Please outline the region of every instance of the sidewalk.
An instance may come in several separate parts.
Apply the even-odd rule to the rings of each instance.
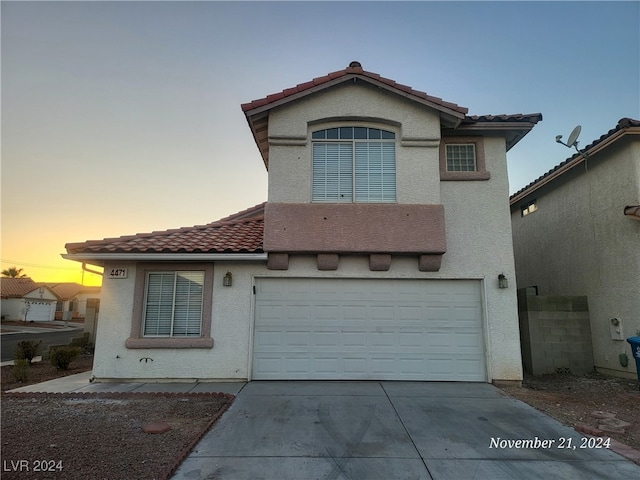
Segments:
[[[206,382],[200,383],[196,382],[184,383],[179,382],[171,383],[157,383],[113,382],[91,383],[92,371],[82,373],[59,378],[11,390],[7,393],[90,393],[95,392],[126,393],[227,393],[235,395],[245,386],[246,382]]]
[[[81,330],[85,327],[83,323],[75,322],[56,321],[46,322],[16,322],[4,322],[0,323],[0,335],[9,335],[21,333],[36,333],[55,332],[75,330]]]

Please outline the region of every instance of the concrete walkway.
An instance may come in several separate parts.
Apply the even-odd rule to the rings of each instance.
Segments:
[[[147,393],[152,392],[194,393],[227,393],[235,395],[244,387],[245,382],[182,383],[113,383],[109,382],[101,383],[90,383],[92,371],[66,376],[40,383],[14,389],[8,392],[13,393],[34,393],[38,392],[55,393],[78,393],[101,392],[132,392]]]
[[[54,332],[76,330],[82,330],[84,327],[84,323],[59,321],[52,321],[48,322],[41,322],[33,323],[29,322],[23,323],[14,322],[8,323],[1,323],[0,326],[1,331],[0,335],[9,335],[23,333],[39,333]]]

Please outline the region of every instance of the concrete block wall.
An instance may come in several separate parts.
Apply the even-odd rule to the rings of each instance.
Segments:
[[[528,372],[534,375],[561,373],[583,374],[594,370],[593,351],[587,298],[583,296],[568,297],[564,296],[537,296],[527,289],[520,289],[518,293],[518,303],[521,344],[524,368]]]

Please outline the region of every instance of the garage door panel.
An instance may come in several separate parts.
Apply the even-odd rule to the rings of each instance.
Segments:
[[[256,283],[256,312],[253,361],[253,379],[334,379],[445,380],[485,381],[484,339],[482,335],[480,281],[376,280],[350,279],[280,279],[259,279]]]

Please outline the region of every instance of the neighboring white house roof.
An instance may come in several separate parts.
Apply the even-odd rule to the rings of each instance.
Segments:
[[[81,284],[69,282],[65,282],[61,283],[46,283],[46,286],[53,290],[61,300],[68,300],[73,298],[80,294],[86,293],[99,294],[101,291],[101,287],[97,286],[85,286]]]
[[[16,278],[4,277],[0,279],[0,294],[2,299],[15,298],[21,298],[26,296],[30,293],[41,288],[45,288],[58,297],[55,291],[43,284],[35,282],[30,278],[27,277],[23,278]]]
[[[573,168],[581,164],[585,161],[585,156],[580,153],[576,153],[531,183],[512,195],[510,198],[510,204],[513,205],[543,186],[557,178]],[[628,135],[636,135],[640,134],[640,120],[628,118],[621,118],[615,127],[590,144],[583,148],[582,151],[588,157],[602,150],[622,138]]]

